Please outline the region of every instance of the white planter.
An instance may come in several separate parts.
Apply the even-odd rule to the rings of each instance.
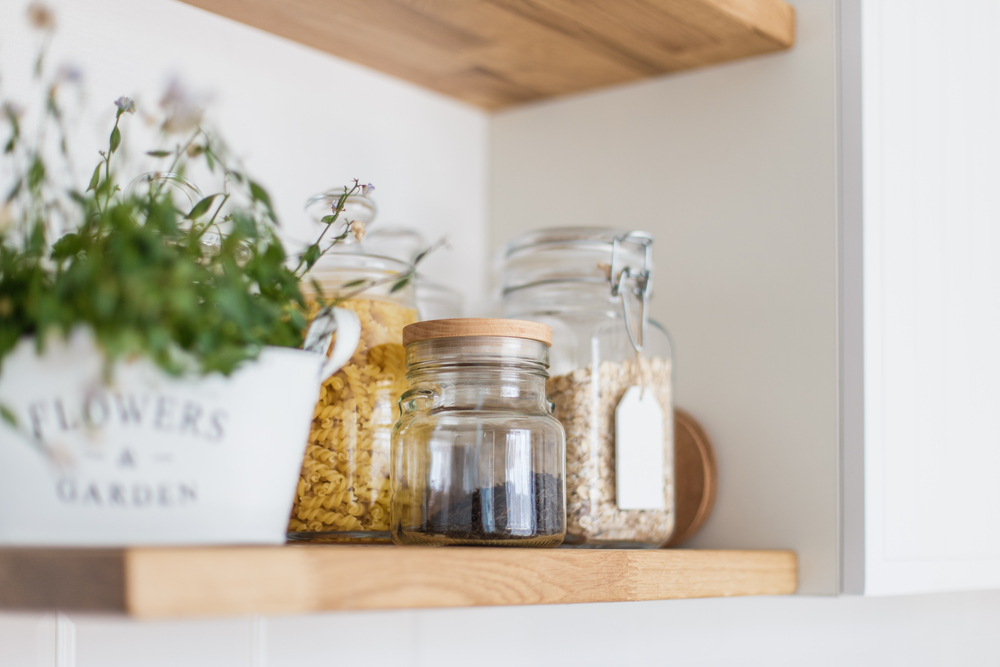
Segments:
[[[247,363],[228,378],[218,374],[193,378],[175,378],[164,373],[147,359],[117,363],[109,382],[102,377],[103,358],[88,331],[79,330],[66,341],[54,337],[38,357],[32,340],[25,340],[4,360],[0,381],[0,404],[16,414],[18,429],[0,422],[0,544],[105,546],[151,544],[283,543],[315,402],[321,382],[342,366],[355,350],[361,330],[352,312],[338,309],[333,313],[339,333],[330,359],[317,352],[268,347],[255,362]],[[307,349],[326,350],[334,327],[321,331],[318,319],[307,341]]]

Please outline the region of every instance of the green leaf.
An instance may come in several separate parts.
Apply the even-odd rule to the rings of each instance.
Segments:
[[[236,211],[232,217],[235,231],[246,238],[253,239],[258,237],[258,232],[256,223],[252,217],[241,211]]]
[[[36,190],[44,180],[45,176],[45,167],[40,157],[36,154],[29,169],[28,178],[28,184],[29,190]]]
[[[76,254],[81,250],[83,246],[81,237],[75,233],[65,234],[53,244],[52,253],[52,258],[56,260],[64,259],[72,256]]]
[[[271,201],[269,196],[262,186],[251,180],[249,185],[253,199],[263,202],[269,209],[271,206]]]
[[[171,151],[161,150],[157,150],[155,151],[147,151],[146,154],[150,156],[160,158],[167,157],[173,154]]]
[[[264,204],[266,208],[268,216],[271,220],[273,222],[277,223],[277,219],[273,209],[270,197],[266,191],[257,183],[251,180],[248,181],[253,199]]]
[[[337,216],[333,215],[328,215],[321,218],[321,222],[327,224],[329,224],[337,220]]]
[[[435,243],[416,254],[410,264],[415,267],[430,254],[447,244],[447,238],[441,238]]]
[[[215,166],[215,162],[211,151],[207,150],[205,153],[205,159],[210,171],[214,172]]]
[[[11,426],[17,429],[17,419],[15,414],[7,407],[1,404],[0,405],[0,418]]]
[[[400,280],[395,283],[390,290],[390,293],[394,293],[401,290],[407,286],[410,281],[410,277],[408,276]]]
[[[23,188],[24,184],[24,178],[19,178],[9,191],[5,198],[5,203],[9,203],[13,201],[20,193]]]
[[[110,136],[110,149],[111,153],[114,153],[120,145],[121,141],[121,134],[119,129],[116,124]]]
[[[86,191],[96,190],[100,181],[100,176],[101,164],[98,164],[95,168],[89,185]]]
[[[196,204],[194,206],[191,210],[185,217],[185,219],[195,220],[205,214],[211,206],[214,199],[220,195],[214,194],[204,198]]]
[[[366,280],[362,279],[353,280],[346,283],[341,287],[345,288],[351,288],[360,286],[366,283]]]
[[[303,261],[305,262],[307,269],[311,268],[320,257],[320,251],[318,246],[314,244],[307,249],[303,255]]]

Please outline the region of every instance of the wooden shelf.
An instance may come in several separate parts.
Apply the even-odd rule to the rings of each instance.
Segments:
[[[782,0],[232,0],[182,0],[190,4],[489,109],[606,86],[785,49],[794,43],[794,10]]]
[[[156,618],[225,615],[303,613],[319,611],[574,603],[752,595],[791,594],[797,587],[797,560],[791,551],[685,550],[529,550],[486,548],[407,548],[383,546],[291,545],[279,547],[146,548],[114,549],[0,549],[0,610],[53,610],[122,613],[135,617]]]

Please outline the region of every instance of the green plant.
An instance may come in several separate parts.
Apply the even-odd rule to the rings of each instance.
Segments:
[[[0,238],[0,363],[22,338],[32,336],[40,352],[53,331],[65,336],[80,325],[91,328],[110,365],[115,359],[146,355],[171,374],[191,371],[229,373],[269,345],[296,347],[303,341],[306,305],[298,285],[317,260],[349,234],[363,235],[364,229],[347,222],[331,238],[349,195],[367,195],[374,187],[355,180],[335,202],[318,239],[300,254],[290,257],[276,233],[278,222],[268,191],[232,162],[223,142],[200,125],[200,114],[174,90],[165,97],[168,113],[161,125],[165,142],[171,142],[179,130],[188,130],[184,140],[147,154],[170,163],[163,173],[184,175],[193,161],[202,161],[208,172],[222,178],[222,188],[185,209],[176,202],[164,178],[153,178],[145,192],[123,192],[116,180],[117,158],[122,141],[122,120],[137,110],[132,99],[118,98],[114,127],[86,188],[60,188],[50,176],[45,142],[47,121],[58,127],[58,153],[69,160],[57,81],[47,86],[45,111],[35,143],[25,141],[19,108],[5,101],[1,113],[10,130],[2,158],[13,167],[13,185],[4,197]],[[350,293],[320,299],[327,307],[385,280],[350,284]],[[412,279],[413,272],[390,278],[399,290]],[[36,61],[35,78],[41,82],[45,49]],[[37,27],[50,31],[54,22],[50,20]]]

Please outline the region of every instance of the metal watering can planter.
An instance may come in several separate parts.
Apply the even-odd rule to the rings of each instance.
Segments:
[[[351,359],[360,339],[360,324],[354,312],[334,308],[312,322],[303,350],[271,347],[227,377],[217,373],[198,377],[171,377],[145,358],[117,362],[109,381],[103,374],[104,356],[87,329],[76,330],[67,340],[54,337],[39,356],[31,339],[24,339],[4,360],[0,381],[0,404],[16,415],[18,428],[0,421],[0,545],[114,546],[168,544],[272,544],[284,542],[314,408],[321,384]],[[337,338],[329,358],[325,355],[335,331]]]

